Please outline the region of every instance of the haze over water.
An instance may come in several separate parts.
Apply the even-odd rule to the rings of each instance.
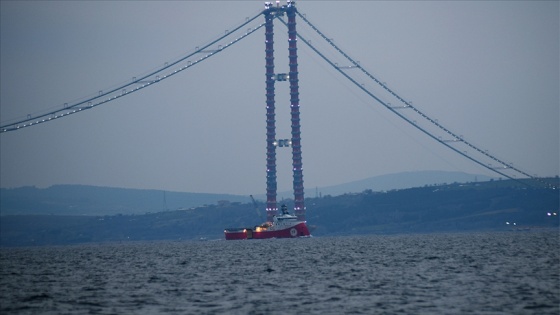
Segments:
[[[558,314],[560,310],[560,260],[558,230],[542,231],[381,236],[315,237],[300,239],[275,239],[254,241],[151,242],[28,248],[1,248],[0,294],[2,314],[59,314],[82,313],[105,314],[223,314],[439,314]]]

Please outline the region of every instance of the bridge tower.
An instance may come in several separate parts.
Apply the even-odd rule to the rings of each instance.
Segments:
[[[288,0],[286,5],[280,5],[278,0],[275,4],[266,1],[263,13],[265,17],[265,32],[266,106],[267,152],[266,156],[267,180],[267,218],[270,222],[273,216],[278,212],[277,198],[276,147],[292,147],[294,206],[295,215],[301,220],[305,220],[305,212],[302,161],[299,98],[299,87],[297,53],[296,9],[295,2]],[[290,81],[291,139],[276,139],[275,100],[275,81]],[[286,14],[288,18],[288,27],[289,73],[275,73],[274,54],[274,28],[273,21],[276,16]]]

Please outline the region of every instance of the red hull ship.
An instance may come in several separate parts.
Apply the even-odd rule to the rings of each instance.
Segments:
[[[272,222],[266,222],[257,226],[249,228],[226,228],[224,231],[226,240],[258,239],[279,238],[284,238],[307,237],[311,235],[305,221],[298,220],[296,216],[288,213],[285,206],[282,206],[282,215],[274,216]]]

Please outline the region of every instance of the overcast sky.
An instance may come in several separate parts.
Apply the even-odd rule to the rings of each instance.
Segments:
[[[361,65],[438,122],[477,146],[531,174],[550,177],[559,174],[559,1],[394,1],[302,1],[297,2],[297,9]],[[227,50],[163,82],[88,111],[29,128],[1,134],[1,187],[37,186],[44,187],[56,184],[75,184],[197,192],[248,194],[265,194],[266,157],[264,28]],[[0,105],[2,122],[50,109],[105,90],[187,54],[263,10],[263,1],[176,1],[172,2],[92,1],[0,1]],[[493,175],[490,171],[463,158],[414,129],[351,84],[300,42],[299,49],[300,92],[304,186],[310,188],[333,185],[385,174],[421,170],[444,170]],[[290,138],[288,83],[277,82],[277,137]],[[284,25],[275,22],[276,72],[287,72],[287,33]],[[291,189],[291,151],[278,149],[278,191]],[[298,18],[298,31],[319,45],[311,30]],[[261,16],[251,27],[265,21]]]

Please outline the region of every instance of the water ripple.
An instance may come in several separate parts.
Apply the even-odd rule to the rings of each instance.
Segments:
[[[234,241],[184,242],[153,242],[29,248],[0,248],[0,314],[66,314],[85,313],[108,314],[294,314],[298,313],[325,314],[560,314],[560,263],[558,231],[376,236]]]

